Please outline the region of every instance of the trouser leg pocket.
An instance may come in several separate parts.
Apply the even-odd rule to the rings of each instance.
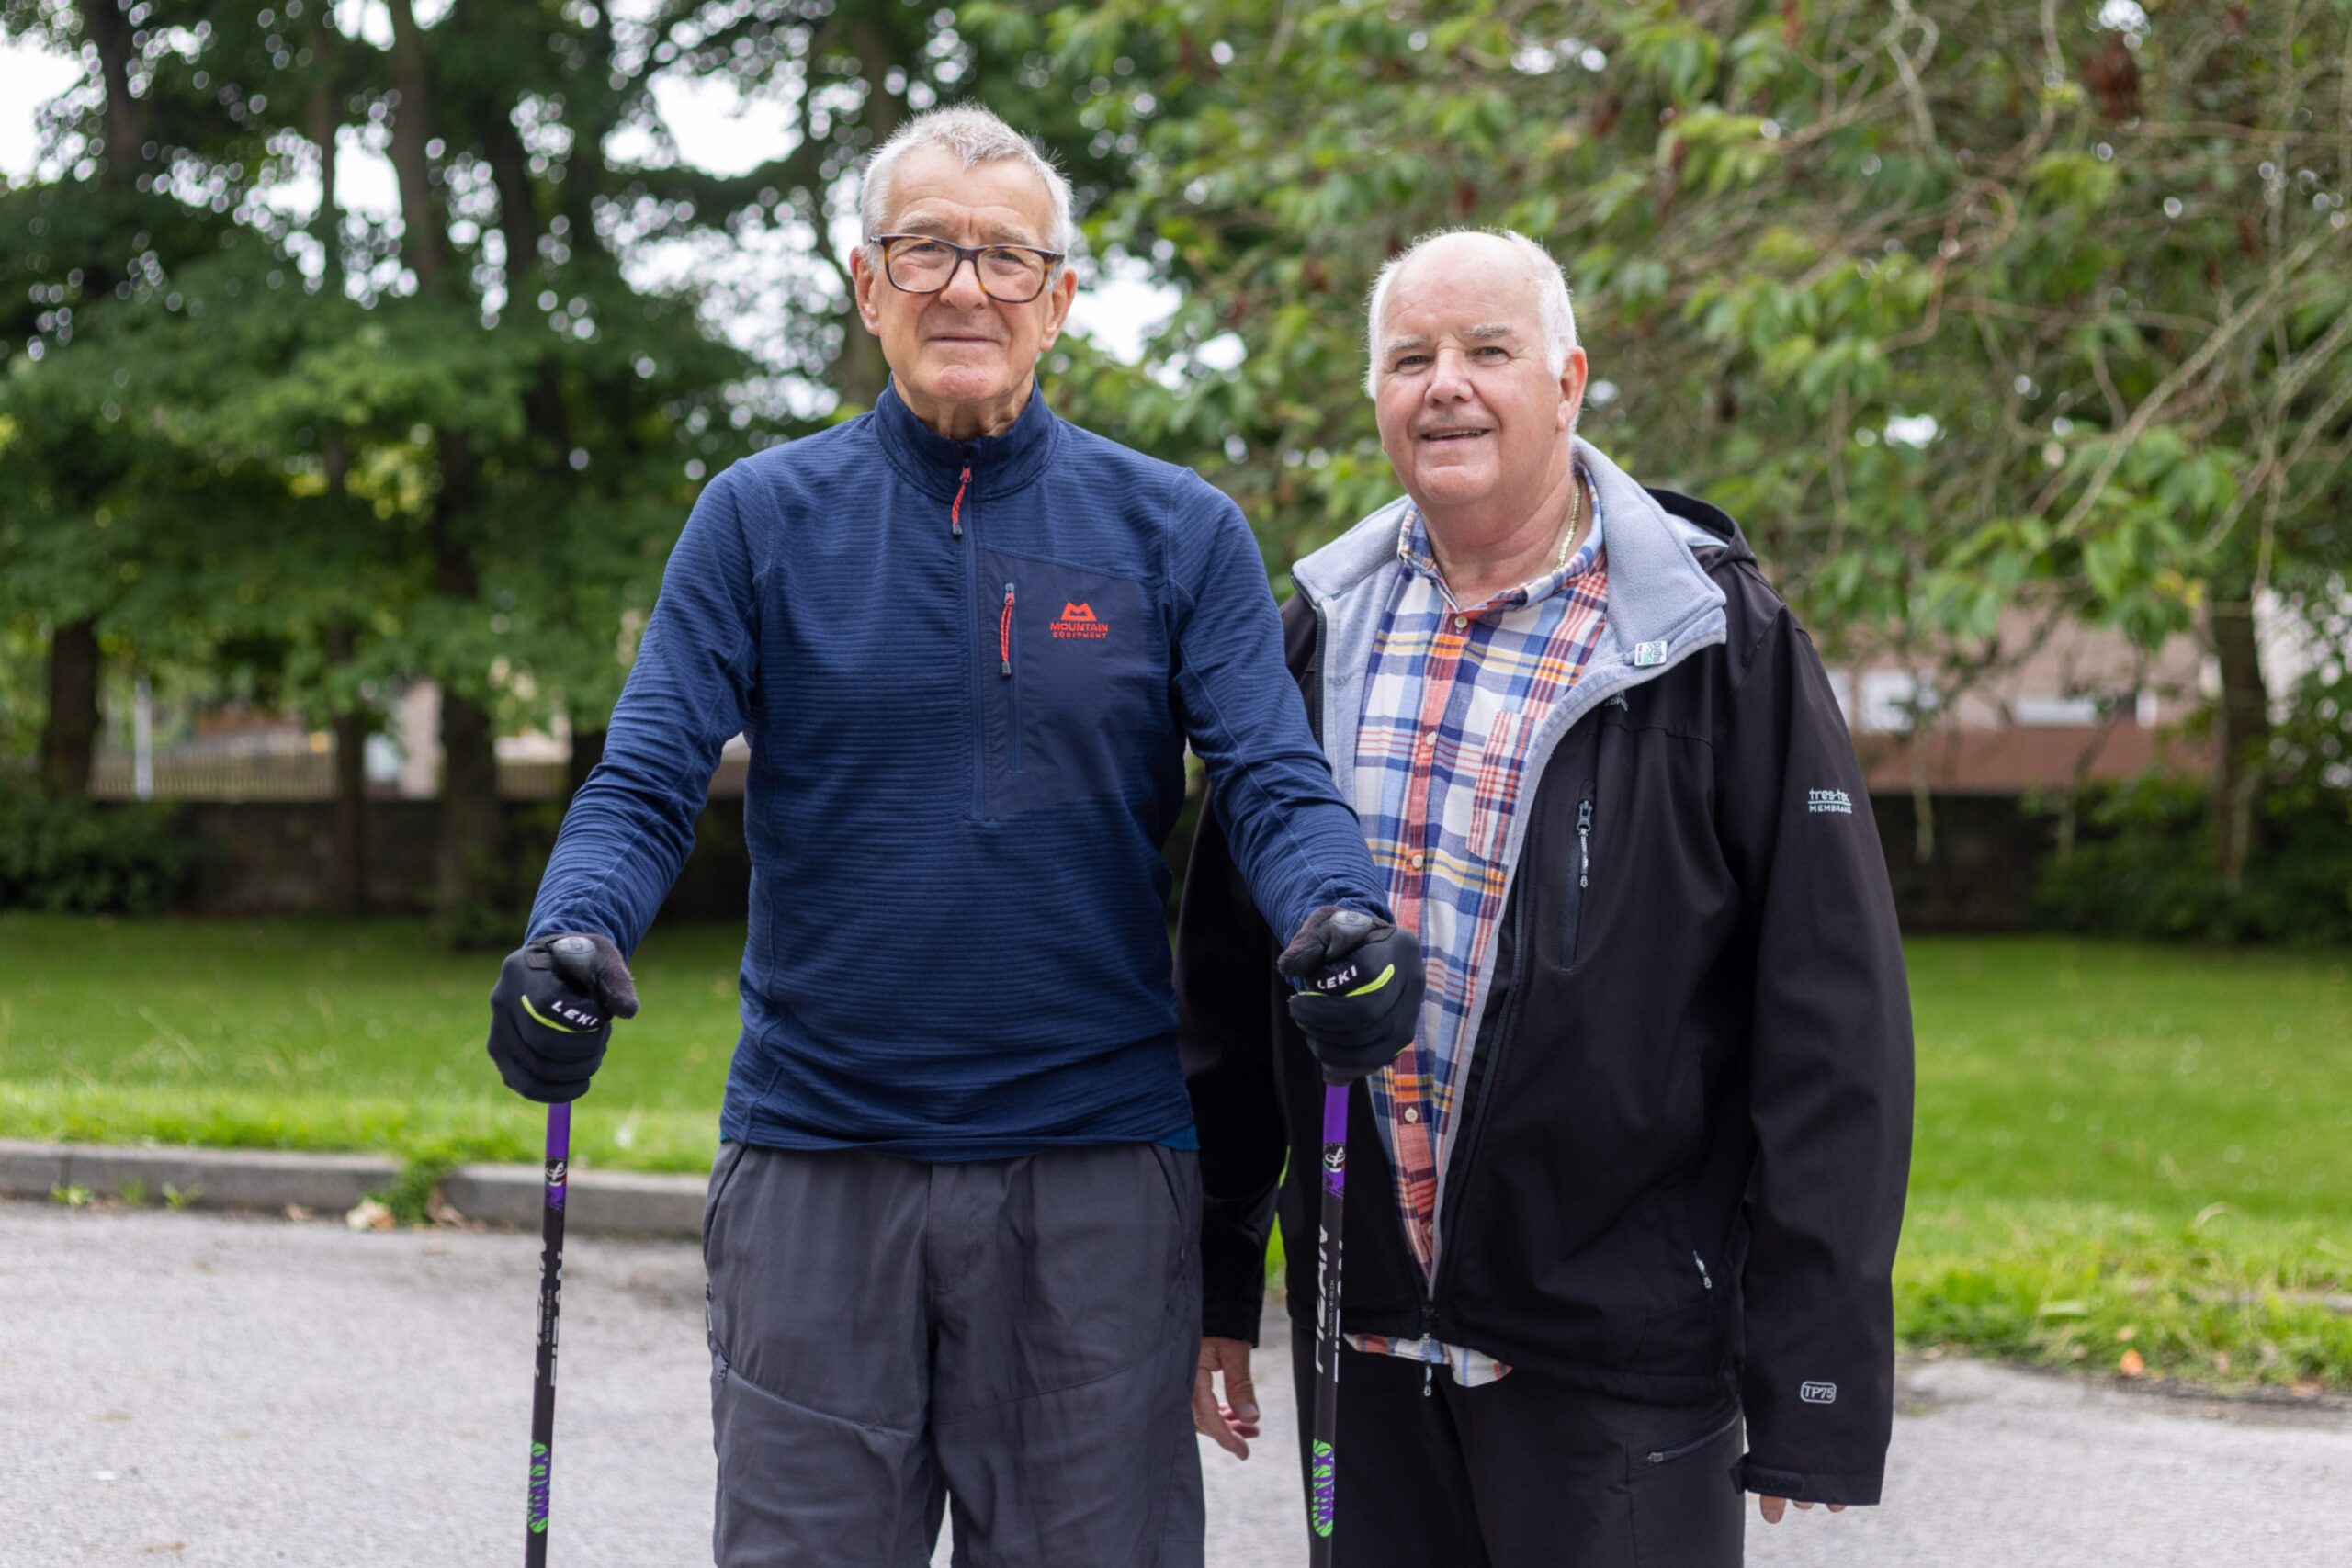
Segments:
[[[1735,1474],[1742,1445],[1740,1413],[1734,1406],[1696,1416],[1681,1427],[1666,1427],[1660,1437],[1634,1442],[1630,1454],[1629,1496],[1635,1568],[1737,1568],[1743,1560],[1744,1501]]]

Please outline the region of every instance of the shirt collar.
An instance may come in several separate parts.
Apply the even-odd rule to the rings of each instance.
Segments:
[[[959,443],[939,435],[913,414],[890,384],[877,397],[871,415],[881,442],[901,468],[924,490],[945,500],[963,486],[965,469],[969,468],[971,482],[991,494],[1001,495],[1027,482],[1042,468],[1059,422],[1050,410],[1041,384],[1037,384],[1012,426],[999,434]]]
[[[1458,610],[1513,609],[1543,601],[1590,572],[1602,559],[1604,522],[1598,487],[1579,468],[1590,506],[1589,525],[1584,540],[1566,564],[1494,595],[1477,607],[1454,606]],[[1451,605],[1454,603],[1429,540],[1426,523],[1417,505],[1408,502],[1400,519],[1396,556],[1406,570],[1431,581]]]

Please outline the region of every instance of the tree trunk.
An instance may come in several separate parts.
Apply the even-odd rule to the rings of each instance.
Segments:
[[[500,863],[502,820],[498,798],[494,730],[488,706],[444,687],[442,697],[440,730],[443,750],[435,912],[447,935],[468,943],[483,938],[503,912],[495,908]]]
[[[435,912],[446,933],[462,943],[488,939],[497,903],[502,820],[498,806],[494,729],[489,706],[444,680],[440,726],[444,757],[439,802],[440,838],[436,864]],[[447,277],[446,242],[432,186],[433,105],[430,69],[411,0],[388,0],[392,36],[389,71],[399,97],[389,152],[397,175],[403,227],[402,254],[427,297],[458,286]],[[479,573],[471,535],[476,495],[474,459],[461,433],[446,427],[435,432],[440,478],[430,524],[435,592],[448,599],[471,603],[479,598]]]
[[[430,80],[421,38],[410,0],[390,0],[389,10],[393,31],[389,72],[399,100],[393,120],[390,154],[396,172],[403,228],[401,245],[403,257],[417,276],[421,292],[430,295],[439,289],[444,271],[444,241],[432,189]]]
[[[334,908],[345,914],[364,914],[368,903],[366,833],[366,743],[372,724],[365,705],[355,702],[330,716],[334,744],[334,809],[330,873],[330,897]],[[344,290],[339,210],[334,197],[338,163],[337,82],[340,65],[339,36],[321,23],[311,28],[311,45],[318,72],[306,102],[306,131],[318,149],[321,162],[321,196],[311,230],[322,251],[322,292],[339,299]],[[330,427],[322,432],[321,450],[326,491],[331,500],[340,501],[345,491],[350,454],[343,432]],[[347,666],[356,652],[356,633],[350,620],[338,618],[327,626],[324,645],[331,670]]]
[[[2215,710],[2215,772],[2211,807],[2217,869],[2230,893],[2241,890],[2246,867],[2258,850],[2267,771],[2268,703],[2259,662],[2253,604],[2249,602],[2216,602],[2212,607],[2212,636],[2220,673],[2220,693]]]
[[[321,197],[313,220],[313,234],[322,249],[322,290],[331,298],[341,298],[345,287],[339,215],[334,195],[338,171],[338,89],[342,62],[339,35],[321,22],[311,28],[310,42],[317,73],[306,102],[306,130],[320,152]]]
[[[95,619],[85,618],[56,627],[50,649],[48,710],[40,740],[40,774],[43,791],[53,798],[81,797],[88,793],[100,720],[98,699],[100,652]]]
[[[368,905],[365,823],[367,792],[364,751],[370,727],[367,713],[349,709],[334,716],[335,810],[334,826],[332,883],[334,907],[342,912],[354,915],[365,913]]]
[[[330,894],[334,908],[345,914],[363,914],[368,905],[365,824],[366,796],[365,746],[371,727],[366,707],[356,704],[334,713],[331,719],[334,746],[334,806],[330,873]],[[327,629],[326,652],[332,666],[346,665],[354,653],[355,635],[347,623],[337,623]]]
[[[43,790],[55,798],[80,797],[88,792],[100,722],[98,707],[100,657],[95,614],[58,626],[52,637],[49,666],[49,706],[40,740],[40,776]],[[114,193],[131,189],[138,175],[145,138],[143,104],[130,92],[129,76],[134,47],[130,26],[117,0],[78,0],[76,10],[82,31],[97,51],[105,92],[102,187]],[[119,276],[113,261],[89,265],[79,280],[85,299],[94,303],[109,298]]]
[[[888,88],[898,63],[886,28],[868,16],[841,29],[848,34],[844,40],[858,57],[867,93],[859,118],[872,147],[880,148],[906,118],[903,104]],[[846,406],[871,407],[889,380],[890,373],[879,340],[867,331],[857,313],[854,294],[842,316],[843,342],[832,367],[831,380],[837,396]],[[847,266],[830,254],[845,288],[854,290]],[[838,15],[843,21],[859,15],[855,8],[844,7]]]
[[[569,761],[566,799],[575,795],[604,756],[609,730],[602,719],[597,719],[593,728],[574,723]]]
[[[502,818],[498,803],[494,728],[488,705],[443,682],[440,729],[444,761],[439,798],[440,838],[436,871],[435,914],[448,934],[467,945],[486,935],[481,922],[498,902]],[[435,591],[447,599],[469,603],[479,599],[479,580],[473,554],[459,530],[473,506],[471,461],[461,439],[446,431],[438,437],[443,481],[435,503],[432,534]]]
[[[77,11],[84,36],[91,40],[100,57],[101,73],[105,87],[104,136],[107,162],[101,183],[108,189],[129,188],[134,181],[145,140],[145,106],[130,93],[129,73],[135,45],[131,26],[118,0],[79,0]]]

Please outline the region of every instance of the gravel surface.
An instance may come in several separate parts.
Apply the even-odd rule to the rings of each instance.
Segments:
[[[455,1231],[354,1235],[336,1224],[0,1203],[0,1566],[175,1563],[228,1568],[511,1564],[520,1537],[537,1255],[536,1235]],[[1749,1526],[1749,1562],[1760,1565],[2205,1568],[2340,1568],[2352,1562],[2352,1415],[2342,1410],[2202,1402],[1956,1360],[1909,1366],[1884,1507]],[[616,1243],[578,1236],[568,1243],[551,1560],[566,1568],[707,1563],[711,1476],[699,1259],[691,1245]],[[1213,1568],[1296,1568],[1306,1558],[1290,1460],[1295,1437],[1278,1337],[1260,1353],[1269,1430],[1247,1465],[1205,1447]]]

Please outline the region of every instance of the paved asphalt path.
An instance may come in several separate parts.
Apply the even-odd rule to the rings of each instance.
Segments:
[[[333,1223],[80,1211],[0,1202],[0,1566],[72,1568],[80,1564],[450,1568],[515,1562],[521,1532],[537,1247],[536,1235],[450,1231],[356,1235]],[[2352,1564],[2352,1413],[2203,1403],[1962,1362],[1908,1367],[1885,1507],[1748,1527],[1749,1561],[1759,1568],[1917,1564],[1946,1568],[2322,1568]],[[656,1568],[707,1562],[711,1475],[699,1261],[692,1246],[608,1243],[577,1236],[568,1244],[551,1559],[562,1568]],[[1205,1447],[1213,1568],[1299,1568],[1306,1538],[1294,1506],[1290,1401],[1271,1398],[1267,1438],[1246,1466]],[[1262,1371],[1279,1370],[1283,1347],[1270,1337]]]

